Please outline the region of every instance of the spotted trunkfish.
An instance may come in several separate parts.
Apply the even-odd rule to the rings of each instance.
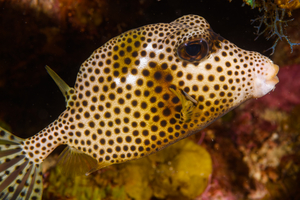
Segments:
[[[68,145],[61,155],[60,162],[66,167],[88,175],[97,170],[110,165],[144,157],[160,150],[202,129],[248,99],[261,97],[273,90],[278,82],[277,73],[279,69],[270,59],[256,52],[243,50],[214,32],[207,21],[202,17],[195,15],[186,15],[170,23],[161,23],[148,25],[128,31],[110,40],[106,44],[95,50],[89,58],[81,65],[74,88],[68,86],[56,73],[46,66],[47,71],[59,87],[66,99],[66,110],[53,122],[34,136],[24,139],[15,136],[0,127],[0,198],[9,200],[16,199],[41,199],[42,193],[42,178],[41,165],[45,158],[58,146],[63,144]]]

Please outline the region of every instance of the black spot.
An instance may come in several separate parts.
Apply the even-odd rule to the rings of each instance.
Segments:
[[[134,68],[131,70],[131,74],[136,75],[137,73],[137,69]]]
[[[119,56],[121,56],[121,57],[125,55],[125,52],[122,50],[119,51]]]
[[[141,139],[139,138],[138,137],[135,141],[136,144],[140,144],[141,143]]]
[[[155,58],[155,54],[156,53],[152,52],[149,54],[150,58]]]
[[[111,131],[109,130],[107,130],[105,134],[107,135],[105,136],[111,136]]]
[[[198,86],[195,85],[192,87],[193,91],[198,91]]]
[[[206,64],[205,68],[208,70],[210,70],[212,67],[212,65],[210,64]]]
[[[125,58],[124,63],[128,65],[131,63],[131,59],[129,58]]]
[[[143,136],[148,136],[149,135],[149,131],[147,130],[143,130],[142,133]]]
[[[161,66],[162,69],[167,69],[168,67],[167,63],[163,63]]]
[[[131,151],[135,151],[136,149],[137,148],[133,145],[130,147]]]
[[[150,92],[147,90],[144,91],[144,96],[147,97],[150,95]]]
[[[119,68],[120,66],[120,64],[116,62],[116,63],[113,64],[114,69],[115,68]]]
[[[209,87],[205,85],[204,87],[203,85],[203,91],[206,92],[209,90]]]
[[[155,92],[158,93],[162,92],[162,87],[161,86],[157,86],[156,88],[155,86]]]
[[[121,150],[120,146],[116,146],[115,150],[118,152],[122,151]]]
[[[150,98],[150,102],[153,103],[157,102],[156,101],[156,97],[154,96]]]
[[[189,80],[193,79],[192,78],[192,74],[189,74],[185,77]]]
[[[90,116],[89,112],[85,112],[84,114],[85,118],[89,118]]]
[[[124,104],[124,102],[125,102],[123,98],[121,98],[118,100],[119,104]]]
[[[177,96],[173,98],[172,97],[172,101],[175,105],[176,104],[180,101],[178,97]]]
[[[178,76],[179,78],[183,76],[182,70],[181,72],[180,70],[177,74],[177,78]]]
[[[106,139],[100,139],[100,143],[103,145],[104,145],[106,141],[104,140]]]
[[[166,133],[164,131],[160,131],[159,134],[160,137],[165,137]]]
[[[152,87],[153,86],[153,82],[152,81],[148,81],[147,84],[148,87]]]
[[[118,46],[114,46],[113,50],[116,51],[118,51],[119,47],[118,49]]]
[[[156,67],[157,64],[155,62],[151,62],[150,61],[149,66],[152,68]]]
[[[171,114],[171,110],[169,108],[165,108],[163,111],[163,115],[165,116],[169,116]]]
[[[118,55],[114,55],[113,58],[113,60],[118,60],[119,59]],[[116,64],[115,62],[113,66],[116,68],[115,65]],[[118,64],[118,63],[117,62],[117,64]]]
[[[135,94],[136,96],[140,96],[141,95],[141,91],[139,90],[135,90]]]
[[[147,108],[147,103],[146,102],[142,102],[141,104],[141,108],[143,108],[143,109]]]
[[[157,136],[156,135],[152,135],[151,138],[152,142],[153,141],[157,140]]]
[[[125,138],[126,142],[130,143],[132,140],[133,139],[129,136],[128,136]]]
[[[94,128],[95,124],[94,122],[89,122],[89,126],[92,128]]]
[[[161,72],[158,71],[154,73],[154,77],[156,80],[160,80],[162,77],[162,76]]]
[[[108,74],[110,71],[110,67],[109,69],[108,67],[104,69],[104,73]]]
[[[112,115],[108,112],[106,112],[104,116],[106,117],[104,118],[110,118],[111,116]]]
[[[134,44],[134,45],[136,48],[140,46],[140,42],[139,41],[135,41]]]
[[[126,50],[127,52],[131,52],[132,51],[132,47],[131,46],[127,46]]]
[[[136,118],[139,118],[140,116],[140,114],[137,110],[134,114],[135,119]]]
[[[220,75],[219,80],[223,82],[224,80],[225,82],[225,77],[223,76],[221,76]]]
[[[135,51],[132,53],[132,57],[137,57],[138,55],[137,51]]]
[[[165,81],[170,82],[173,80],[173,76],[171,74],[167,74],[165,77]]]
[[[143,75],[145,76],[149,76],[150,72],[146,69],[145,68],[142,72]]]
[[[213,80],[214,82],[214,76],[212,75],[211,74],[208,78],[208,80],[212,82]]]
[[[98,86],[94,86],[93,89],[94,92],[98,92],[99,91],[99,87]]]
[[[123,130],[124,134],[125,133],[129,132],[129,128],[128,127],[124,127]]]
[[[138,79],[137,82],[138,85],[141,86],[143,85],[143,80],[142,79]]]
[[[149,140],[145,140],[144,143],[145,145],[149,145],[150,143],[150,141]]]
[[[156,132],[158,129],[159,128],[155,125],[152,125],[151,127],[151,131]]]
[[[138,149],[140,152],[144,150],[144,149],[141,145]]]
[[[112,144],[113,146],[114,142],[113,140],[109,140],[108,142],[111,146]]]
[[[136,129],[134,132],[133,130],[133,135],[136,136],[140,135],[139,134],[139,133]]]
[[[124,74],[128,72],[128,68],[127,67],[123,67],[122,69],[122,73],[124,73]]]
[[[146,56],[146,51],[142,50],[144,51],[141,51],[141,56],[144,57]]]

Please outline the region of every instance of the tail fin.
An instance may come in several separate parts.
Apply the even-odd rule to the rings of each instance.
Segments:
[[[29,200],[33,199],[37,200],[41,199],[43,186],[42,181],[41,165],[35,163],[29,159],[22,147],[24,140],[13,135],[7,131],[0,127],[0,199],[5,200],[11,200],[20,199]]]

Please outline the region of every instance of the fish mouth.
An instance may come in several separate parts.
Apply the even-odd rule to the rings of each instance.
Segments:
[[[271,64],[270,62],[271,67],[270,72],[266,78],[266,84],[274,85],[274,88],[275,86],[279,81],[279,77],[278,79],[277,75],[279,71],[279,66],[277,65],[272,62]]]
[[[279,82],[279,78],[277,76],[279,70],[279,66],[275,64],[270,60],[262,67],[265,68],[265,73],[264,75],[260,74],[256,74],[256,77],[254,82],[254,86],[253,97],[256,98],[262,97],[271,91],[275,89],[275,85]]]

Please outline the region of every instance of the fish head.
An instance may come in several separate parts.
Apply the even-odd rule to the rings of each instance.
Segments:
[[[207,21],[202,17],[195,15],[186,15],[170,23],[177,28],[165,39],[167,44],[175,45],[171,48],[174,49],[173,53],[177,60],[177,65],[182,72],[182,77],[186,77],[183,90],[191,95],[195,96],[196,100],[216,100],[225,102],[225,107],[234,107],[246,100],[252,98],[258,98],[263,96],[273,90],[279,81],[277,75],[279,67],[268,58],[259,53],[251,51],[243,50],[214,32]],[[191,74],[192,79],[188,79],[188,74]]]

